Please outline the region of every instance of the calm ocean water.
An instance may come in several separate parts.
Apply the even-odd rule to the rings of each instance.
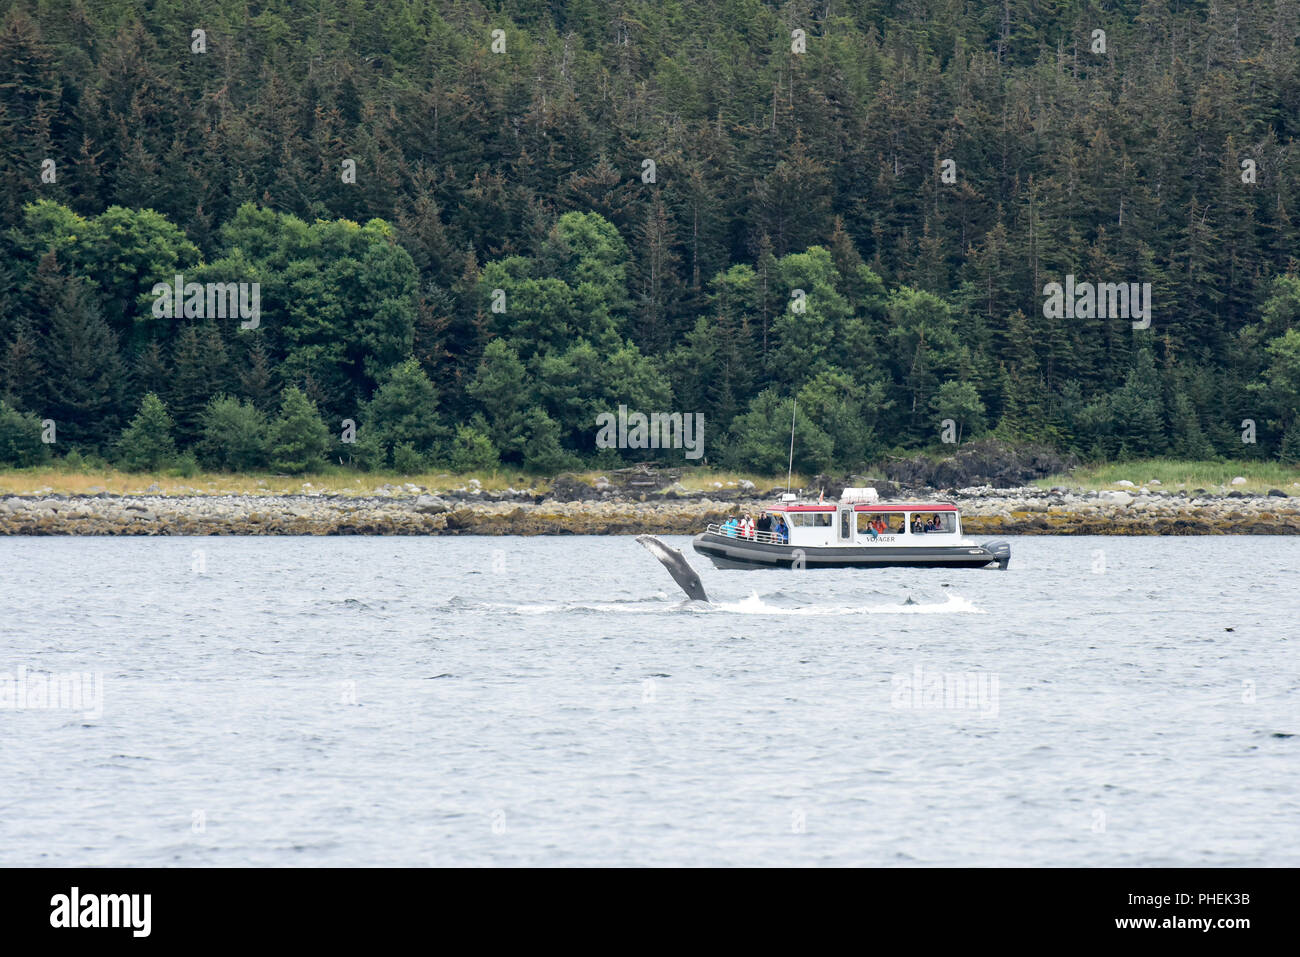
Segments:
[[[1,595],[0,762],[0,865],[1300,865],[1300,538],[1014,538],[1011,570],[716,571],[689,551],[687,538],[665,539],[688,553],[715,604],[687,603],[662,567],[631,538],[0,538]],[[39,708],[48,674],[89,673],[81,699]]]

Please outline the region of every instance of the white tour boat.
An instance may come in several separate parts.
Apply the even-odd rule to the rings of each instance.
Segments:
[[[800,502],[795,495],[783,495],[781,501],[764,509],[774,520],[780,515],[787,528],[787,534],[712,523],[692,540],[694,549],[721,568],[821,568],[907,566],[916,567],[1008,567],[1011,546],[1003,541],[979,543],[963,536],[959,511],[952,502],[880,502],[875,488],[845,488],[838,502]]]

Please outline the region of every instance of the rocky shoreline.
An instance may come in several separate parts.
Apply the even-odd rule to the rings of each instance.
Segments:
[[[367,498],[310,491],[293,495],[261,494],[108,494],[69,496],[50,494],[9,495],[0,500],[0,535],[409,535],[690,534],[734,514],[755,510],[774,500],[777,492],[738,488],[689,493],[679,486],[654,491],[558,483],[546,495],[520,489],[494,493],[473,487],[435,496],[416,486],[390,486]],[[1300,496],[1273,489],[1267,495],[1199,490],[1174,492],[1143,487],[1097,492],[1027,487],[998,489],[985,486],[944,492],[909,492],[903,496],[952,500],[961,506],[965,530],[976,535],[1038,534],[1105,535],[1300,534]]]

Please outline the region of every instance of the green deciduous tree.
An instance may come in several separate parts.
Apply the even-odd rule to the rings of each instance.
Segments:
[[[746,412],[737,417],[727,438],[723,459],[730,467],[768,474],[778,474],[786,468],[789,461],[792,415],[795,427],[793,455],[795,469],[815,473],[826,471],[833,462],[834,443],[830,436],[810,420],[802,408],[795,413],[793,399],[781,399],[773,390],[766,390],[754,399]]]
[[[973,438],[985,428],[985,407],[975,387],[970,383],[950,380],[943,383],[930,400],[930,407],[938,421],[950,419],[955,423],[957,430],[955,439],[958,444],[965,438]]]

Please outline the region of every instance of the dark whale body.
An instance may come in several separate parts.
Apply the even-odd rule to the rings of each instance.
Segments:
[[[652,535],[640,535],[635,539],[650,551],[667,569],[677,583],[691,600],[709,601],[698,575],[689,564],[681,552],[666,545]]]

